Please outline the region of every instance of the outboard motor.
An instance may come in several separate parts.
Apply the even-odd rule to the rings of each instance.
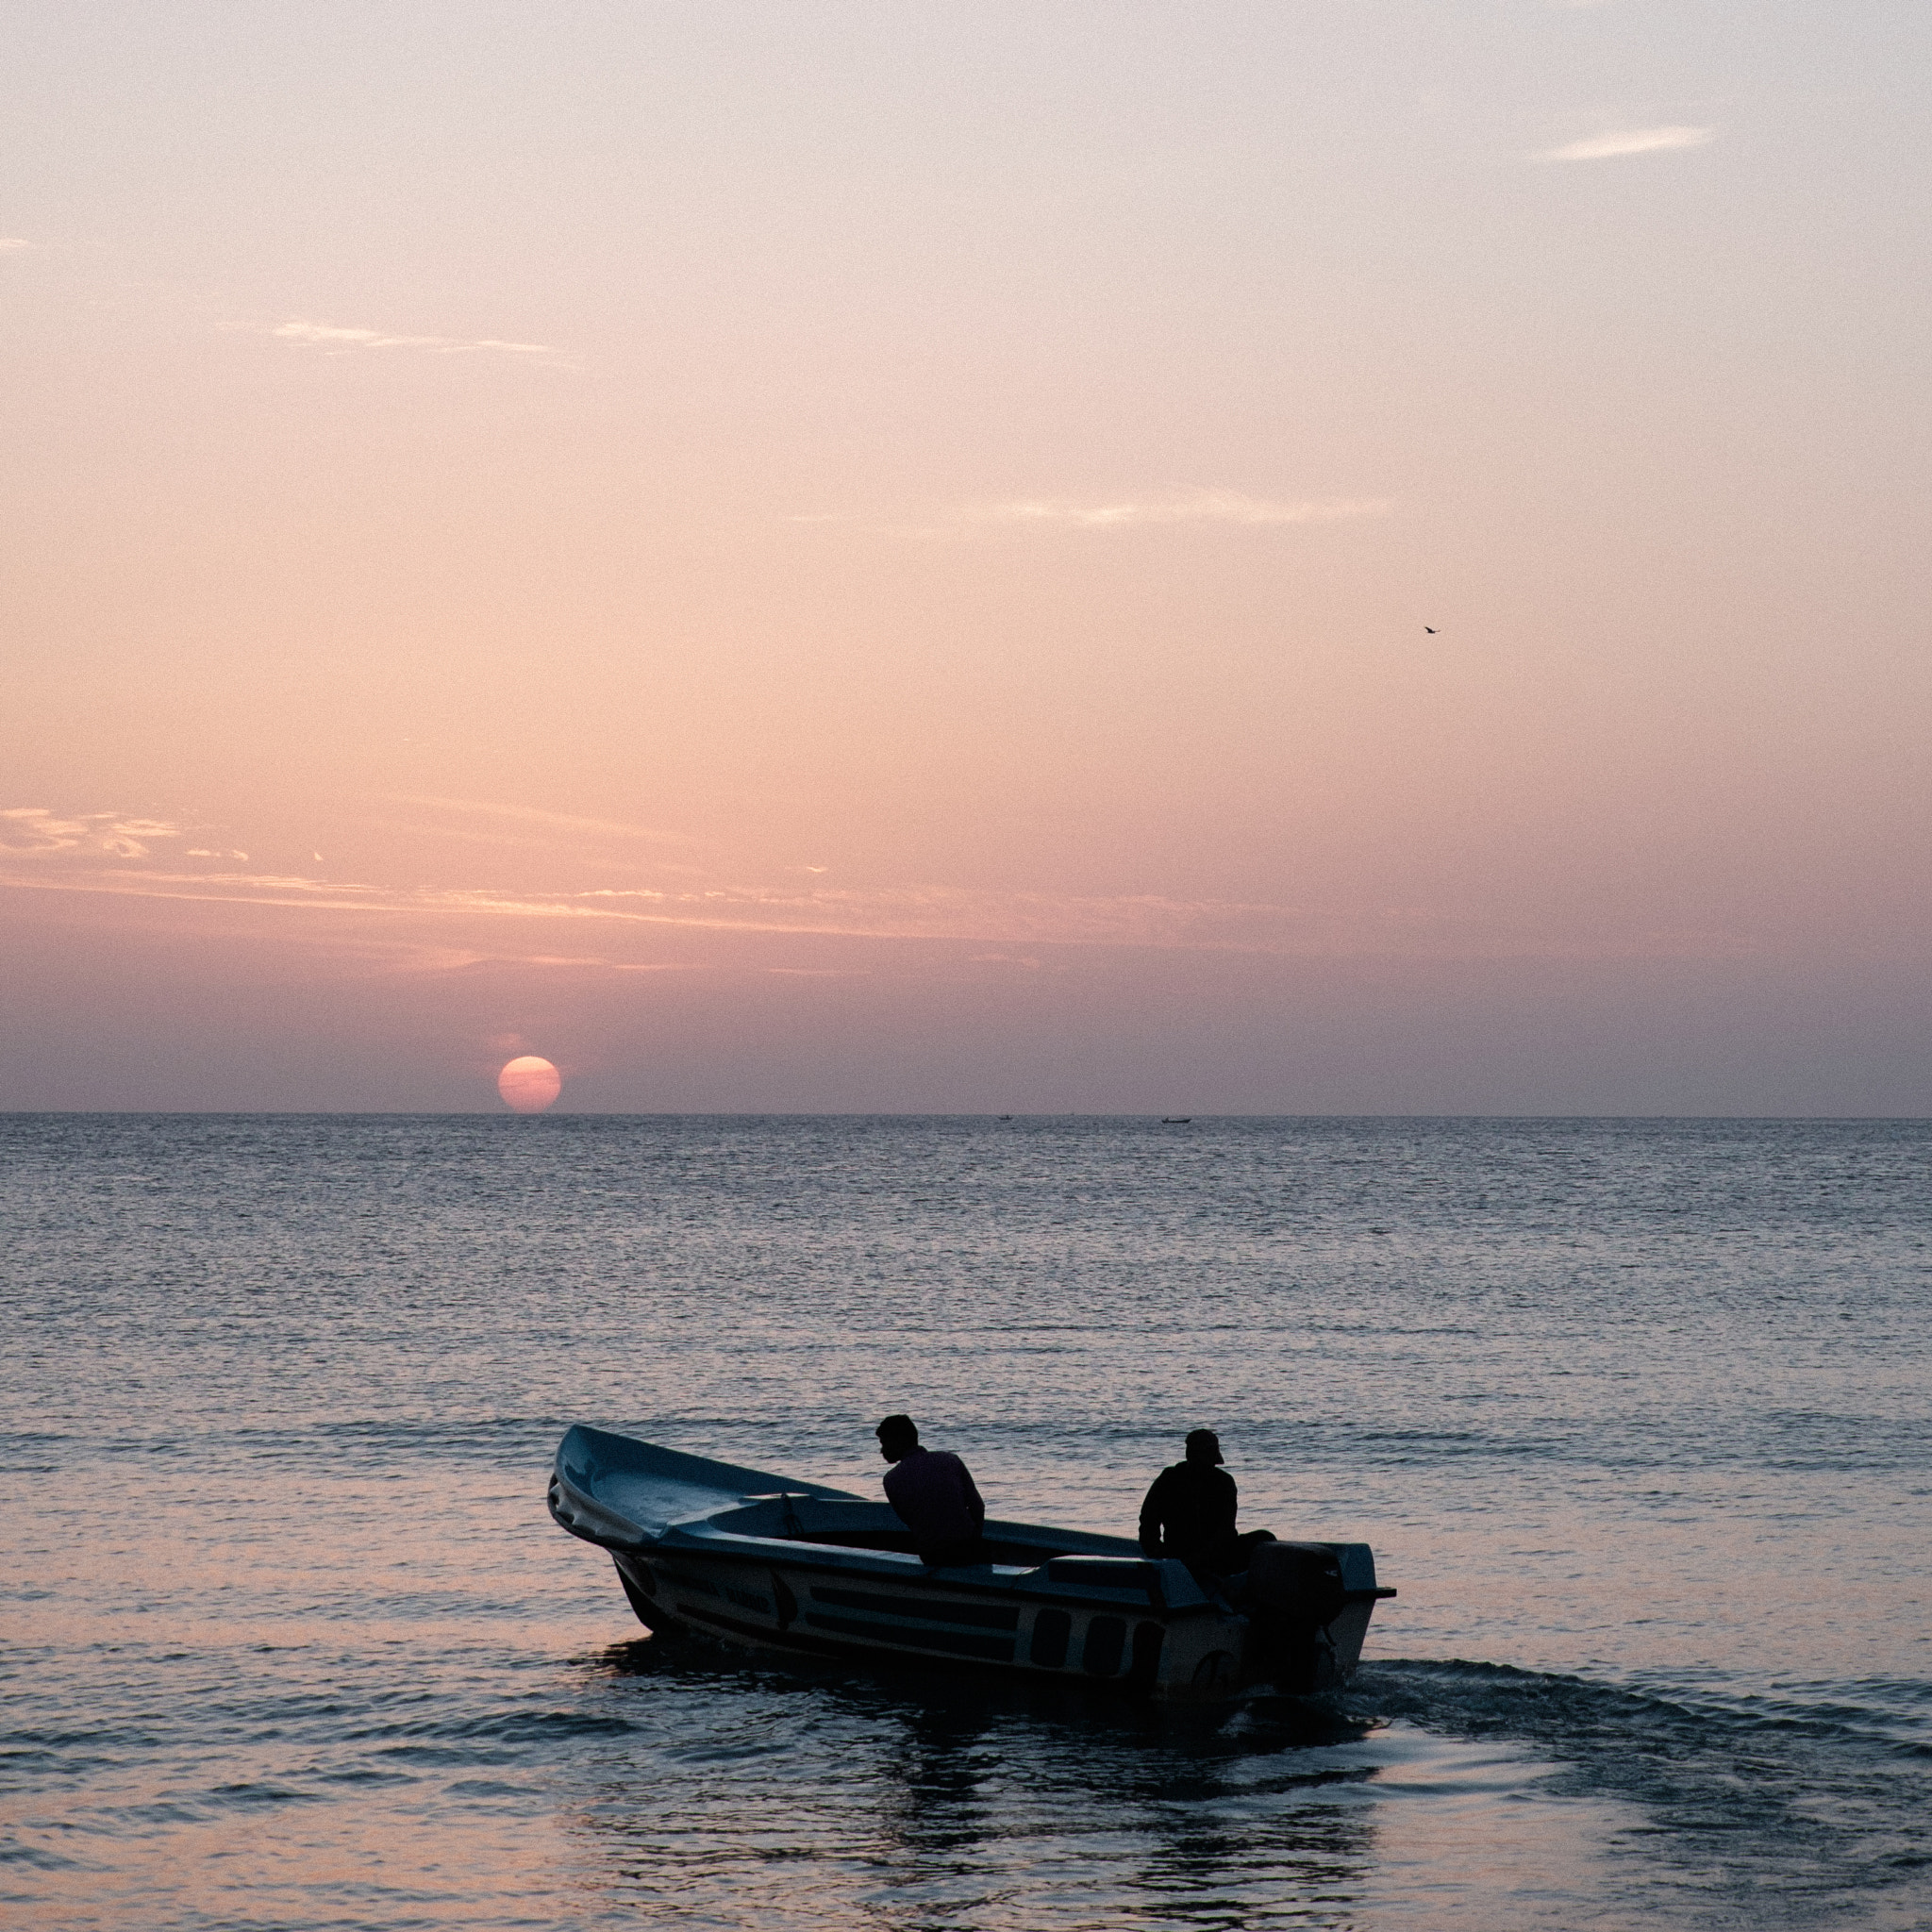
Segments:
[[[1334,1687],[1343,1675],[1328,1628],[1343,1609],[1347,1597],[1340,1553],[1329,1545],[1308,1542],[1269,1541],[1252,1551],[1242,1606],[1253,1624],[1259,1643],[1261,1671],[1283,1693],[1297,1694]]]

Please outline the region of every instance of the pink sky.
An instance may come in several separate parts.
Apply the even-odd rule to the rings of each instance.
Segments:
[[[565,1070],[564,1109],[1932,1112],[1923,102],[1927,20],[1897,5],[612,5],[42,9],[19,28],[0,78],[0,479],[8,541],[0,560],[0,1108],[493,1108],[495,1069],[527,1051]]]

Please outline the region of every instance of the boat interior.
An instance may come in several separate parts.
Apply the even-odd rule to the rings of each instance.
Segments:
[[[913,1538],[888,1503],[690,1455],[578,1424],[567,1432],[558,1454],[558,1476],[609,1517],[655,1538],[678,1525],[704,1525],[724,1534],[884,1554],[912,1555]],[[994,1566],[1030,1571],[1062,1556],[1141,1559],[1137,1541],[1130,1538],[989,1519],[984,1533]]]
[[[729,1533],[841,1548],[910,1554],[915,1548],[912,1537],[888,1505],[861,1500],[834,1500],[784,1492],[747,1499],[740,1508],[720,1511],[708,1519],[715,1527]],[[985,1537],[989,1558],[994,1565],[1033,1568],[1058,1557],[1079,1555],[1140,1557],[1138,1545],[1130,1539],[989,1520]]]

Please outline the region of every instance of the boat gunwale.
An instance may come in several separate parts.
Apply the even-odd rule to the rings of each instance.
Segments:
[[[1097,1607],[1122,1607],[1122,1601],[1145,1606],[1145,1614],[1160,1619],[1206,1611],[1245,1613],[1206,1592],[1196,1602],[1156,1601],[1144,1588],[1050,1578],[1046,1560],[1038,1567],[967,1565],[941,1568],[921,1564],[920,1570],[873,1574],[879,1582],[915,1588],[921,1585],[1001,1598]],[[811,1569],[813,1562],[795,1554],[804,1551],[864,1559],[905,1558],[900,1552],[856,1551],[797,1540],[750,1538],[730,1531],[693,1537],[690,1542],[662,1542],[626,1548],[626,1554],[674,1559],[681,1554],[720,1558],[767,1570],[780,1566]],[[1339,1593],[1341,1602],[1386,1600],[1398,1594],[1393,1586],[1346,1588]],[[985,1578],[974,1573],[991,1568],[1009,1572],[1004,1579]],[[1145,1559],[1157,1573],[1166,1559]],[[788,1553],[784,1557],[765,1555],[765,1551]],[[846,1567],[829,1565],[835,1574]]]

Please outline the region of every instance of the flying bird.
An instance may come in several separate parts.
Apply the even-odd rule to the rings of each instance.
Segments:
[[[1438,634],[1435,627],[1424,625],[1424,627],[1426,634],[1430,635],[1434,635]]]

